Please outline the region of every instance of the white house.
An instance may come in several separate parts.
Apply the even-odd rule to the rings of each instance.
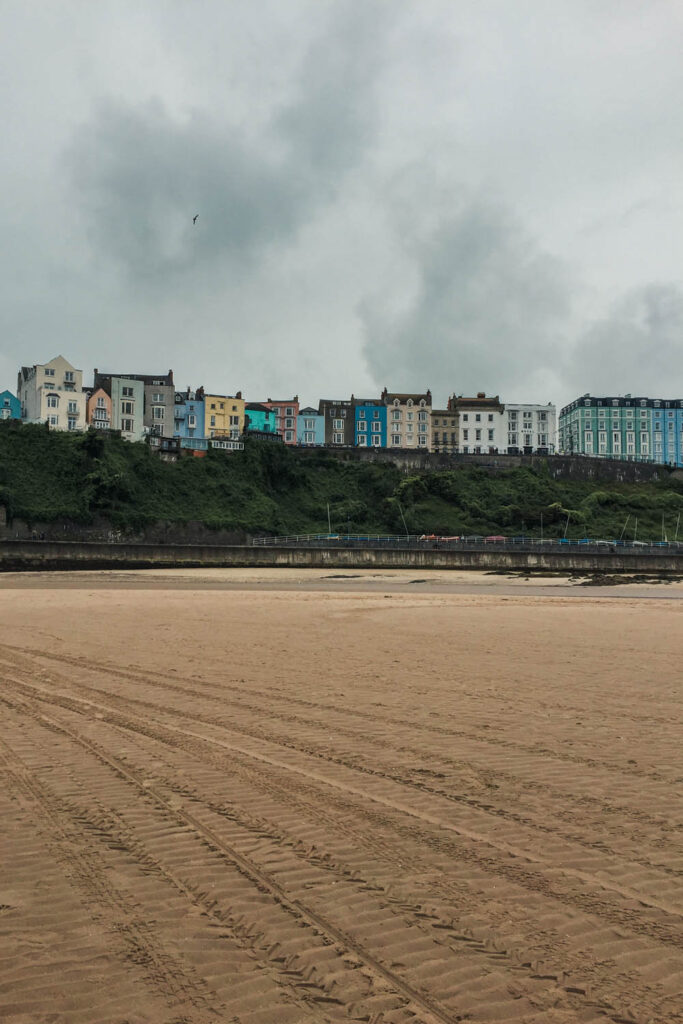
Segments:
[[[479,392],[475,397],[469,397],[452,395],[448,401],[448,411],[458,415],[458,450],[465,454],[486,454],[506,451],[507,437],[505,427],[504,408],[498,396],[488,396],[483,392]]]
[[[504,405],[507,435],[502,450],[512,454],[554,454],[556,447],[556,407],[550,403],[546,405],[508,403]]]
[[[18,375],[17,395],[21,404],[21,417],[24,422],[39,423],[47,421],[53,430],[86,430],[86,409],[87,397],[82,388],[82,371],[76,369],[60,355],[45,363],[21,368]]]

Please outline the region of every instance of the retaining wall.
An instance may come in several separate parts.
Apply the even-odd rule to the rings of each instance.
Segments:
[[[574,549],[570,551],[480,550],[345,548],[314,548],[187,545],[79,543],[41,541],[0,541],[0,571],[202,567],[387,568],[397,569],[550,570],[573,572],[683,573],[683,555],[662,551],[655,554],[628,550],[593,553]]]

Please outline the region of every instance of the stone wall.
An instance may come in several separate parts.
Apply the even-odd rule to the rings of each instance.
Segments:
[[[645,554],[635,549],[594,553],[575,548],[566,552],[507,550],[476,551],[435,549],[319,548],[302,548],[267,546],[245,546],[77,543],[42,541],[0,541],[0,571],[47,570],[208,567],[372,568],[507,570],[580,572],[683,573],[683,554],[676,554],[666,549]]]
[[[551,456],[471,455],[454,455],[415,451],[367,448],[341,449],[325,449],[326,453],[343,461],[384,462],[392,463],[407,472],[455,470],[474,465],[493,473],[523,467],[541,468],[547,465],[550,475],[556,479],[597,480],[620,482],[647,482],[667,478],[672,471],[668,467],[652,463],[642,463],[577,456],[555,455]],[[304,448],[299,451],[303,458],[319,456],[321,449]]]

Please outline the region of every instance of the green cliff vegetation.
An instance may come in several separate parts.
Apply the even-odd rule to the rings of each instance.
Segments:
[[[391,463],[344,461],[323,450],[302,455],[276,444],[248,442],[242,454],[210,450],[205,458],[184,458],[173,464],[160,460],[144,443],[132,444],[111,436],[50,432],[44,427],[0,421],[0,501],[9,515],[30,523],[66,521],[85,525],[102,518],[121,530],[135,532],[151,524],[200,522],[211,528],[275,534],[327,532],[328,504],[333,531],[360,533],[404,533],[403,516],[410,533],[540,535],[542,521],[545,536],[563,536],[569,515],[568,537],[618,537],[630,516],[626,534],[630,540],[637,516],[639,540],[660,539],[663,527],[672,540],[683,505],[683,483],[670,474],[661,482],[623,484],[604,481],[553,480],[547,463],[493,474],[475,466],[407,475]]]

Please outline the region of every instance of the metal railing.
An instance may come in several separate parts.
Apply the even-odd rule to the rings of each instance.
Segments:
[[[683,541],[630,541],[614,539],[593,539],[543,538],[520,536],[500,538],[477,536],[447,537],[427,535],[360,535],[343,534],[307,534],[278,537],[253,537],[250,542],[254,546],[303,547],[310,548],[360,548],[431,549],[473,551],[507,550],[544,551],[565,551],[570,548],[596,554],[617,550],[634,554],[683,553]]]

